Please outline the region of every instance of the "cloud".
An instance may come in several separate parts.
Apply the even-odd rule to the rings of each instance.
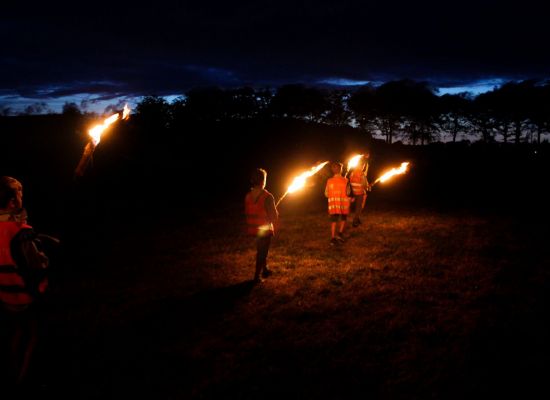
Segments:
[[[43,3],[33,7],[9,4],[0,16],[0,34],[4,40],[0,63],[0,96],[13,96],[31,103],[43,101],[53,104],[60,99],[78,97],[83,107],[96,107],[100,102],[151,95],[168,96],[181,95],[195,86],[277,86],[288,83],[352,85],[369,81],[378,82],[405,78],[432,82],[434,86],[448,88],[464,86],[486,79],[521,79],[543,77],[550,75],[550,53],[546,52],[546,14],[529,5],[530,0],[511,7],[495,0],[450,2],[392,0],[385,2],[309,0],[299,2],[287,0],[224,2],[186,2],[157,0],[152,14],[150,4],[109,3],[104,9],[96,2],[93,10],[82,11],[62,4]]]

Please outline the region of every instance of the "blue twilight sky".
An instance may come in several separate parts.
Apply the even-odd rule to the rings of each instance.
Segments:
[[[43,2],[6,5],[0,15],[2,47],[0,54],[0,113],[60,111],[65,102],[74,102],[86,111],[103,112],[107,108],[126,102],[134,104],[145,95],[160,95],[172,99],[195,87],[207,86],[232,87],[246,86],[273,87],[289,83],[329,86],[351,86],[405,78],[429,82],[441,94],[468,91],[475,95],[492,89],[507,81],[550,77],[550,52],[546,52],[548,35],[545,13],[541,2],[526,0],[513,5],[493,0],[406,1],[402,0],[368,1],[289,0],[195,1],[172,1],[160,0],[143,4],[98,1],[85,3]]]

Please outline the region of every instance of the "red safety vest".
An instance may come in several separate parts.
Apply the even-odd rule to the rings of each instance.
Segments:
[[[354,196],[358,196],[363,195],[367,192],[366,191],[364,184],[364,173],[360,170],[353,170],[350,175],[350,180]]]
[[[22,306],[32,304],[33,298],[27,289],[24,281],[22,277],[18,272],[18,268],[12,256],[10,248],[11,241],[20,230],[24,228],[32,228],[28,225],[10,221],[0,222],[0,303],[15,306]],[[43,294],[47,286],[47,278],[39,283],[39,292]]]
[[[342,214],[346,215],[349,214],[350,204],[350,198],[346,194],[346,187],[348,182],[347,178],[340,176],[335,176],[327,180],[326,190],[326,194],[328,198],[328,210],[329,214]]]
[[[268,196],[272,195],[264,189],[255,200],[251,191],[245,196],[245,211],[247,226],[247,233],[256,236],[264,236],[273,235],[274,231],[273,225],[269,219],[265,206],[265,202]]]

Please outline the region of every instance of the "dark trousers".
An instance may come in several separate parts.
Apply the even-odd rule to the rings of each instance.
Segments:
[[[271,241],[272,236],[265,236],[263,237],[258,237],[256,240],[257,247],[256,262],[256,270],[259,274],[265,267],[267,263],[267,258]]]

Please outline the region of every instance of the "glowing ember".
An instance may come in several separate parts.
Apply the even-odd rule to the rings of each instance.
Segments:
[[[406,172],[408,168],[409,162],[402,162],[399,168],[393,168],[389,171],[385,173],[377,179],[374,183],[380,182],[384,182],[396,175],[402,174]]]

